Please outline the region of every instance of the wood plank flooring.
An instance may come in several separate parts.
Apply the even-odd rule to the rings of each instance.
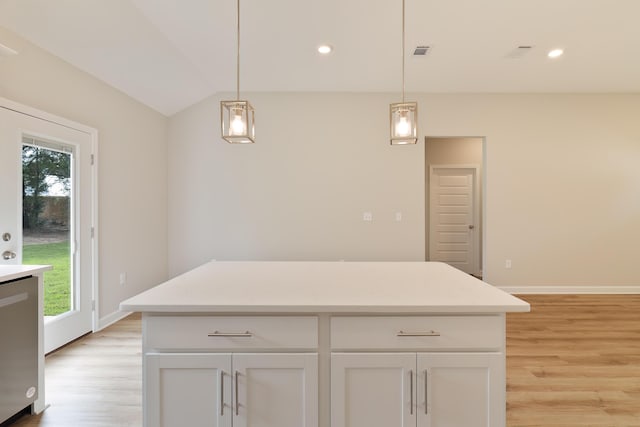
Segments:
[[[520,297],[533,305],[531,314],[507,314],[507,417],[509,426],[640,426],[640,295],[527,295]]]
[[[142,400],[141,345],[141,322],[139,314],[134,314],[101,331],[84,337],[47,356],[45,364],[46,403],[50,405],[42,414],[35,416],[24,416],[10,427],[142,427],[141,404]]]
[[[605,427],[640,426],[640,295],[529,295],[520,297],[532,303],[532,313],[507,315],[507,423],[510,427],[543,426],[547,427],[594,426]],[[47,357],[46,366],[47,401],[52,405],[42,415],[21,417],[12,427],[138,427],[142,426],[141,405],[141,328],[139,315],[133,315],[102,331],[88,336]]]

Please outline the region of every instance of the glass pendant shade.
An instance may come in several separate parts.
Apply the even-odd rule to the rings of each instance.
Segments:
[[[391,145],[399,145],[416,144],[418,139],[417,132],[417,102],[403,102],[401,103],[394,103],[390,105],[391,142]]]
[[[255,143],[255,126],[254,109],[248,101],[242,101],[236,100],[234,101],[221,101],[220,107],[221,113],[221,118],[222,138],[230,143],[240,144]]]

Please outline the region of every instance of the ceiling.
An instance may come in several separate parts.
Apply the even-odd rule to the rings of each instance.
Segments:
[[[640,0],[406,0],[406,88],[408,92],[640,92]],[[215,93],[235,91],[236,75],[235,0],[0,0],[1,25],[165,115],[171,115]],[[308,91],[401,92],[401,0],[241,0],[241,91]],[[321,43],[330,43],[335,49],[329,56],[320,56],[315,49]],[[417,44],[433,47],[424,58],[411,55]],[[546,56],[549,49],[562,47],[566,54],[554,61]],[[523,55],[515,58],[510,55],[519,45],[533,46]]]

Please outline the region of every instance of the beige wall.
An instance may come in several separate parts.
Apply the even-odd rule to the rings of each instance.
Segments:
[[[257,145],[233,146],[220,141],[218,97],[211,97],[168,119],[1,28],[0,39],[21,54],[0,60],[0,96],[97,128],[100,133],[100,246],[101,314],[105,316],[116,310],[119,301],[164,279],[167,261],[172,275],[211,259],[425,260],[425,136],[472,135],[486,137],[485,279],[498,286],[640,286],[640,272],[636,267],[637,243],[640,239],[640,125],[637,119],[640,95],[462,95],[424,94],[407,96],[419,101],[421,142],[415,146],[390,146],[388,142],[388,103],[397,101],[397,94],[305,93],[259,93],[246,95],[257,108]],[[122,288],[117,280],[120,272],[127,271],[129,284]],[[361,221],[365,210],[373,213],[373,222]],[[512,259],[513,269],[504,269],[504,259]],[[395,221],[395,212],[402,212],[402,222]]]
[[[166,198],[167,179],[166,134],[166,118],[96,79],[31,44],[0,26],[0,41],[18,51],[18,55],[0,59],[0,96],[95,128],[99,131],[99,258],[100,298],[99,312],[102,319],[106,319],[117,310],[120,301],[162,281],[166,276],[167,243]],[[126,272],[128,283],[124,287],[119,284],[119,272]]]
[[[446,95],[427,98],[427,106],[421,110],[430,118],[432,135],[486,135],[486,145],[485,276],[488,281],[503,286],[611,286],[640,285],[640,273],[635,267],[638,241],[640,237],[640,170],[636,163],[640,153],[640,124],[637,120],[640,103],[640,95]],[[505,259],[513,259],[513,269],[505,269]]]
[[[218,99],[210,98],[169,119],[169,234],[170,274],[175,274],[210,259],[272,259],[423,260],[425,255],[425,180],[424,145],[392,147],[388,144],[388,103],[398,101],[395,94],[278,94],[261,93],[244,95],[257,107],[257,145],[233,146],[220,141]],[[474,135],[486,137],[486,225],[485,280],[500,286],[640,286],[640,271],[636,266],[637,245],[640,240],[640,138],[640,95],[467,95],[423,94],[406,97],[419,101],[421,142],[424,136]],[[361,218],[363,210],[373,211],[375,221],[366,224]],[[403,211],[403,222],[393,222],[394,211]],[[513,269],[505,270],[505,259],[512,259]]]
[[[478,200],[482,201],[482,185],[483,153],[483,138],[471,137],[427,137],[425,140],[425,182],[426,193],[425,224],[425,244],[426,260],[430,259],[429,249],[430,227],[430,212],[429,205],[430,183],[430,167],[436,165],[468,165],[477,166],[478,170],[477,185],[476,191]],[[475,226],[474,232],[478,234],[479,242],[482,242],[482,202],[478,207],[479,217]],[[482,269],[482,246],[480,243],[478,258],[480,262],[479,268]]]
[[[170,273],[177,274],[211,259],[228,260],[424,260],[424,203],[421,147],[391,147],[388,142],[387,120],[377,122],[369,117],[386,116],[389,107],[375,95],[319,94],[254,94],[250,99],[257,111],[257,144],[249,146],[224,144],[219,135],[219,99],[211,98],[171,118],[169,129],[169,162]],[[373,212],[373,222],[362,221],[364,211]],[[403,212],[402,222],[395,221],[395,212]]]

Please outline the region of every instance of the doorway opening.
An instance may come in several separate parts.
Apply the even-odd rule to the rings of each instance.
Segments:
[[[484,153],[485,137],[425,137],[426,203],[426,260],[444,262],[481,279],[483,275],[483,223]]]

